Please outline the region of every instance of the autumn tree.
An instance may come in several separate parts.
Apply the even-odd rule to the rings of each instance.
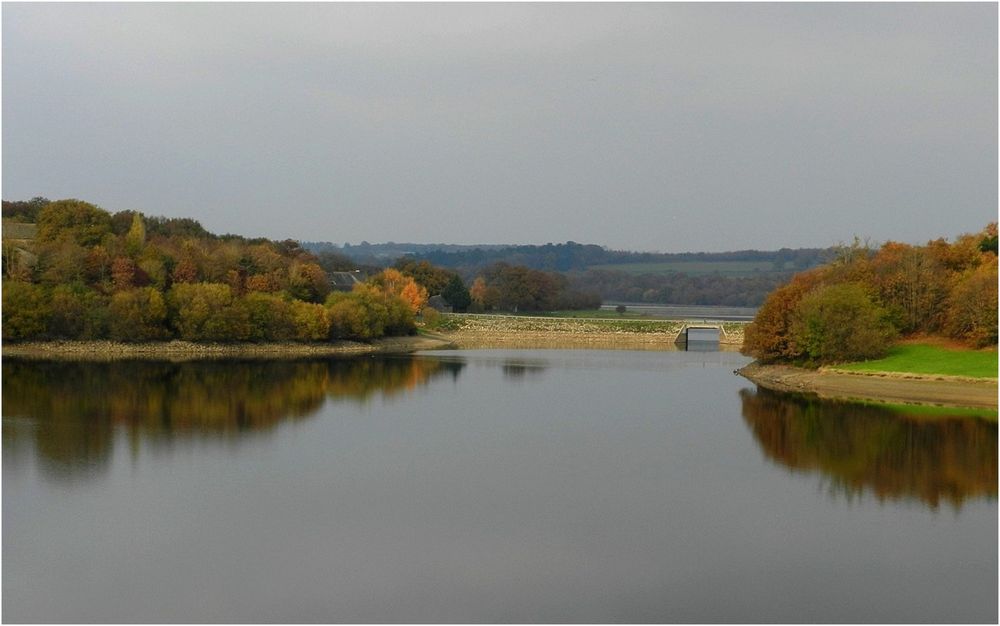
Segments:
[[[817,269],[795,275],[788,283],[772,292],[758,311],[752,322],[746,326],[742,352],[764,362],[786,359],[796,359],[804,353],[798,344],[792,330],[793,316],[804,296],[812,289],[820,284],[826,274],[825,270]]]
[[[131,225],[128,232],[125,237],[125,243],[128,254],[133,257],[138,256],[146,242],[146,230],[142,215],[138,211],[133,214]]]
[[[350,293],[331,293],[326,302],[330,319],[330,336],[334,339],[353,339],[368,340],[384,336],[407,335],[415,332],[414,313],[410,305],[399,296],[393,294],[373,284],[358,284]]]
[[[561,274],[541,271],[518,265],[512,265],[501,262],[485,268],[478,278],[484,279],[482,283],[474,283],[470,293],[471,300],[477,304],[477,308],[487,309],[495,307],[511,311],[544,311],[562,308],[574,309],[595,307],[600,305],[601,298],[595,293],[589,293],[570,288],[568,279]]]
[[[106,247],[102,245],[96,245],[88,250],[83,263],[84,274],[87,282],[93,285],[98,285],[111,280],[111,268],[113,260]]]
[[[139,285],[139,268],[131,258],[122,256],[114,259],[111,268],[112,282],[116,291],[127,290]]]
[[[3,282],[2,297],[2,335],[4,340],[21,340],[42,338],[47,329],[51,310],[45,291],[41,286],[17,280],[7,280]]]
[[[365,340],[374,338],[376,330],[371,320],[369,310],[361,298],[353,297],[347,293],[334,293],[329,296],[326,304],[330,321],[330,339],[348,339]]]
[[[198,282],[199,274],[196,263],[189,257],[184,257],[175,266],[171,275],[173,283],[191,283]]]
[[[948,299],[948,315],[944,328],[950,337],[967,340],[977,347],[997,344],[998,336],[998,276],[997,259],[995,255],[989,254],[984,256],[991,257],[977,267],[969,270],[960,277],[953,288]]]
[[[85,247],[79,244],[69,235],[64,233],[54,240],[41,242],[37,245],[38,259],[35,272],[41,282],[47,285],[54,285],[81,281],[85,279],[86,261],[89,252]]]
[[[183,283],[173,285],[168,295],[170,317],[181,339],[192,341],[232,341],[245,340],[251,336],[248,311],[236,302],[229,285],[214,283]]]
[[[882,303],[889,309],[898,328],[905,333],[917,331],[934,331],[941,327],[948,288],[947,283],[948,275],[943,265],[925,248],[890,242],[883,246],[870,262],[870,283],[875,289]]]
[[[78,245],[91,246],[101,243],[103,237],[111,232],[111,218],[107,212],[91,204],[79,200],[71,199],[51,202],[39,211],[37,237],[39,241],[52,241],[63,235],[69,235]]]
[[[288,281],[283,280],[280,270],[266,273],[253,275],[247,277],[245,286],[248,292],[278,292],[283,290],[283,284]]]
[[[804,356],[816,363],[826,363],[877,358],[885,355],[896,335],[896,329],[889,320],[888,312],[871,298],[865,286],[859,283],[840,283],[820,287],[804,295],[792,315],[791,332],[796,346]]]
[[[484,278],[481,276],[475,278],[470,289],[470,297],[471,303],[478,310],[491,310],[499,300],[497,292],[496,302],[493,302],[492,294],[488,292],[488,287]]]
[[[369,279],[368,283],[381,291],[387,297],[400,297],[407,305],[413,314],[419,313],[426,304],[428,297],[427,289],[417,284],[413,278],[402,274],[398,269],[389,268]]]
[[[30,223],[34,223],[38,221],[38,216],[42,208],[49,204],[49,199],[42,197],[35,197],[26,201],[2,201],[2,217],[5,219],[12,219],[21,222]]]
[[[162,294],[153,287],[141,287],[118,291],[111,297],[109,305],[109,334],[112,339],[120,341],[143,341],[163,339],[167,336],[166,326],[167,308]]]
[[[110,317],[107,298],[79,283],[68,285],[58,285],[51,292],[51,313],[49,319],[49,335],[69,339],[96,339],[108,336]]]
[[[294,330],[294,339],[301,341],[322,341],[328,338],[332,321],[325,305],[297,300],[291,300],[290,305],[290,312]]]
[[[455,272],[434,266],[427,260],[417,261],[411,258],[402,258],[396,262],[395,266],[402,274],[411,277],[431,295],[443,295],[445,289],[453,279],[459,277]]]
[[[248,317],[250,332],[248,339],[252,341],[287,341],[295,339],[297,334],[296,326],[289,300],[284,296],[256,291],[251,291],[243,297],[243,305]]]
[[[315,262],[307,262],[293,261],[288,270],[288,285],[287,290],[292,297],[310,302],[318,303],[323,301],[331,289],[330,283],[325,271]]]

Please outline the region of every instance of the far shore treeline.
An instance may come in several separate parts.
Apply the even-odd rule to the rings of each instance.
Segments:
[[[834,248],[784,248],[774,251],[744,250],[727,252],[659,253],[612,250],[596,245],[570,242],[540,245],[462,245],[397,243],[348,245],[337,246],[329,242],[302,242],[302,246],[322,257],[328,255],[364,265],[377,265],[397,259],[428,263],[456,272],[471,284],[487,267],[503,264],[540,270],[567,279],[569,289],[581,293],[589,293],[606,301],[654,303],[676,305],[709,305],[759,307],[769,293],[787,280],[795,272],[820,265],[832,259]]]
[[[745,332],[744,352],[764,362],[786,362],[820,364],[881,358],[899,338],[940,337],[975,349],[998,345],[998,294],[997,223],[990,223],[982,232],[958,236],[953,243],[940,238],[918,246],[889,241],[876,250],[859,242],[841,248],[834,262],[794,275],[790,281],[770,294]]]
[[[574,292],[560,275],[501,263],[487,269],[469,291],[457,272],[435,267],[426,261],[402,260],[392,268],[366,267],[368,277],[345,292],[332,289],[331,272],[356,270],[348,259],[336,254],[313,254],[292,240],[279,241],[209,233],[194,219],[153,217],[129,210],[112,214],[85,201],[36,198],[26,201],[3,201],[3,339],[8,341],[69,339],[133,341],[182,340],[201,342],[253,342],[365,340],[416,333],[415,317],[423,313],[430,296],[439,295],[453,309],[530,311],[600,306],[599,297]]]

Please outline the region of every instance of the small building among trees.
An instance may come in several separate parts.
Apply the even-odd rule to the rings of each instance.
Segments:
[[[433,295],[428,300],[426,306],[434,309],[442,313],[449,313],[453,312],[453,308],[445,299],[442,295]]]
[[[333,291],[339,291],[348,292],[352,290],[356,284],[361,284],[366,278],[359,269],[352,272],[344,271],[328,272],[330,283]]]

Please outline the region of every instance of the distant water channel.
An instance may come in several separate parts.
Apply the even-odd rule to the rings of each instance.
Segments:
[[[997,622],[997,425],[965,416],[905,416],[880,407],[825,402],[766,392],[732,373],[746,359],[735,352],[517,351],[483,350],[347,360],[95,363],[3,361],[3,618],[14,622]]]
[[[670,305],[639,303],[614,303],[602,304],[601,309],[608,312],[615,311],[618,305],[625,305],[627,311],[655,318],[686,320],[729,321],[752,321],[757,311],[757,307],[744,307],[713,305]]]

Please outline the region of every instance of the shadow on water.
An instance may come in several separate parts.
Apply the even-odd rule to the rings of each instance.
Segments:
[[[794,471],[821,473],[832,496],[852,499],[870,493],[880,501],[915,499],[936,510],[945,501],[957,511],[968,499],[979,498],[995,499],[997,495],[997,423],[960,415],[950,416],[945,412],[932,418],[910,415],[882,406],[822,400],[806,396],[759,389],[755,391],[740,390],[743,417],[767,458]]]
[[[685,352],[718,352],[720,349],[720,343],[716,341],[689,340],[683,344]]]
[[[124,433],[134,447],[141,440],[152,445],[165,445],[182,438],[240,439],[271,430],[283,422],[305,418],[317,412],[326,401],[364,402],[374,397],[389,397],[415,388],[441,376],[459,377],[464,362],[400,358],[360,358],[340,360],[273,361],[200,361],[182,362],[118,361],[102,363],[3,359],[2,372],[4,454],[16,460],[32,448],[45,474],[56,479],[91,475],[109,462],[116,433]]]

